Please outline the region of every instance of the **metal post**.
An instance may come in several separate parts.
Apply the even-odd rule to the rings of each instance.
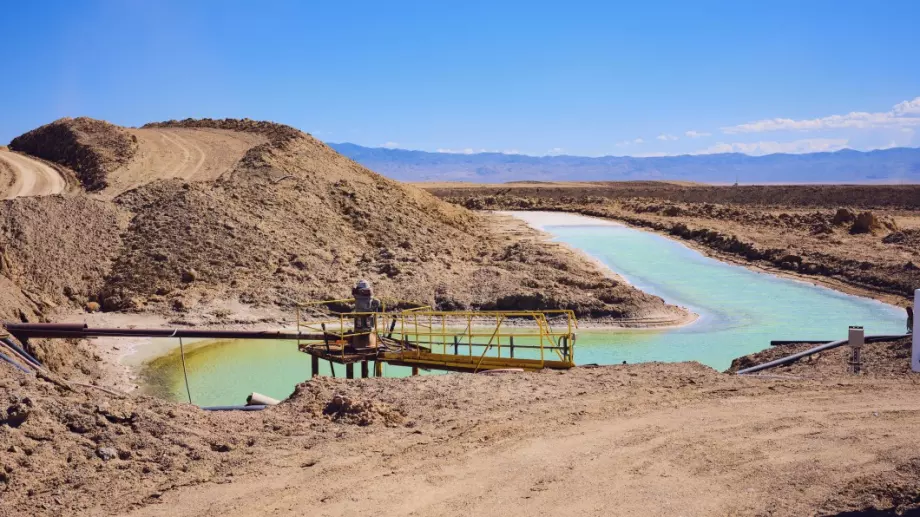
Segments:
[[[315,377],[319,375],[319,356],[311,354],[311,377]]]
[[[510,345],[510,358],[514,359],[514,337],[513,335],[509,337]]]
[[[361,363],[360,370],[361,378],[367,378],[368,376],[368,362],[366,361],[362,361]]]
[[[920,319],[914,317],[913,325],[912,356],[912,370],[916,372],[920,372]],[[915,291],[913,310],[917,310],[920,309],[920,288]]]
[[[851,326],[849,328],[848,343],[852,350],[852,357],[850,363],[852,374],[861,374],[861,349],[864,344],[864,329],[860,326]]]
[[[375,377],[382,377],[383,375],[382,366],[383,366],[382,362],[378,360],[379,361],[375,361],[374,366],[374,373]]]
[[[412,367],[412,376],[416,376],[419,375],[419,368],[417,367]]]
[[[458,353],[459,347],[459,343],[458,338],[457,336],[453,336],[454,346],[454,353],[455,355],[459,355],[459,351]]]
[[[354,364],[352,363],[348,363],[345,365],[346,371],[346,378],[349,379],[353,379],[354,377]]]

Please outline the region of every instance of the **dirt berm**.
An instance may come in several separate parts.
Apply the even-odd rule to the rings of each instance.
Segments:
[[[826,381],[743,377],[719,373],[695,363],[629,365],[501,375],[456,374],[406,379],[318,379],[298,386],[290,400],[261,412],[209,413],[193,407],[141,397],[112,396],[100,390],[35,379],[0,363],[0,516],[89,515],[175,516],[348,515],[612,515],[763,516],[908,514],[920,507],[920,456],[915,443],[920,418],[920,391],[906,375],[884,379],[838,375]]]
[[[383,298],[424,303],[442,309],[572,309],[585,318],[680,320],[685,313],[603,274],[594,264],[559,247],[543,243],[533,231],[502,229],[493,218],[448,204],[419,189],[383,177],[338,154],[314,138],[288,126],[248,120],[188,120],[152,124],[140,129],[127,129],[81,117],[57,121],[13,140],[13,147],[73,168],[89,190],[110,184],[137,185],[111,199],[111,188],[97,195],[84,192],[39,199],[16,199],[0,204],[2,275],[22,292],[3,292],[0,318],[38,319],[57,309],[99,305],[106,311],[186,312],[228,299],[248,304],[288,308],[303,300],[347,297],[355,279],[368,276]],[[207,141],[228,143],[231,139],[238,150],[249,146],[237,161],[199,177],[207,156],[177,162],[188,169],[188,179],[176,179],[156,165],[159,154],[206,147]],[[151,177],[139,178],[134,160],[151,160]],[[149,148],[159,135],[177,145]]]

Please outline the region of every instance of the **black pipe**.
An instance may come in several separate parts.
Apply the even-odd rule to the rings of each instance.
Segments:
[[[209,330],[177,329],[129,329],[91,328],[81,324],[30,324],[8,323],[2,323],[9,333],[21,340],[25,338],[76,338],[99,337],[156,337],[234,339],[264,339],[295,340],[299,339],[320,340],[324,339],[324,334],[299,334],[295,332],[265,331]]]
[[[738,375],[748,374],[786,364],[793,362],[803,357],[826,350],[836,348],[848,344],[849,338],[843,340],[835,341],[818,346],[789,356],[737,371]],[[881,340],[886,339],[899,339],[909,337],[909,335],[878,335],[874,336],[865,336],[865,339]]]
[[[818,345],[832,342],[836,340],[826,340],[774,340],[770,342],[771,347],[796,345],[797,344],[811,344]],[[865,344],[872,343],[894,341],[901,338],[901,336],[865,336]]]
[[[201,407],[200,409],[208,411],[258,411],[263,410],[268,406],[264,405],[230,405],[228,406],[219,406]]]
[[[16,345],[13,341],[8,338],[0,338],[0,341],[12,349],[15,353],[19,355],[25,360],[29,363],[36,367],[43,367],[42,363],[36,359],[31,355],[23,349]]]
[[[26,373],[32,373],[28,369],[24,367],[5,354],[0,351],[0,359],[12,365],[18,369]]]

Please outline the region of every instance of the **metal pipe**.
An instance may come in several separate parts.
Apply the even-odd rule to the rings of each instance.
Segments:
[[[264,405],[229,405],[227,406],[219,406],[201,407],[200,409],[208,411],[258,411],[263,410],[268,406]]]
[[[832,349],[849,343],[849,338],[841,340],[835,341],[828,343],[782,358],[771,361],[763,364],[750,367],[737,372],[738,375],[748,374],[786,364],[793,362],[801,358],[826,350]],[[866,336],[866,340],[871,339],[877,340],[882,338],[889,339],[902,339],[910,335],[878,335],[876,336]]]
[[[33,323],[29,324],[13,323],[2,323],[7,331],[18,338],[76,338],[99,337],[157,337],[235,339],[266,339],[289,340],[303,339],[312,340],[321,340],[325,337],[323,333],[309,334],[303,334],[295,332],[265,331],[213,330],[171,329],[136,329],[91,328],[83,324],[57,324]]]
[[[0,341],[9,347],[18,355],[29,363],[36,367],[43,367],[42,363],[36,359],[30,354],[23,349],[16,345],[13,341],[8,338],[0,338]]]
[[[18,369],[26,373],[31,373],[31,371],[21,365],[5,354],[0,351],[0,359],[12,365]]]
[[[780,347],[803,344],[812,344],[817,345],[829,343],[835,340],[823,339],[825,340],[774,340],[770,341],[770,347]],[[894,341],[901,338],[901,336],[865,336],[865,344],[890,341]]]

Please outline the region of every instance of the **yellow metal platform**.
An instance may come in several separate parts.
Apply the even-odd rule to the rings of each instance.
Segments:
[[[313,332],[323,336],[322,340],[311,339],[298,341],[298,349],[313,356],[314,373],[319,359],[347,365],[350,378],[353,363],[362,363],[362,372],[367,371],[366,362],[412,367],[414,372],[419,368],[473,373],[486,370],[519,368],[528,371],[544,369],[566,369],[574,366],[574,348],[576,337],[577,321],[572,311],[434,311],[427,307],[400,311],[373,313],[327,313],[311,318],[298,312],[298,334]],[[355,332],[354,322],[368,320],[373,321],[373,329]],[[314,311],[320,303],[303,304],[302,308]],[[348,301],[335,299],[334,304]]]

